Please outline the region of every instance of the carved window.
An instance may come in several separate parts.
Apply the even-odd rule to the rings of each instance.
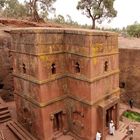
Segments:
[[[104,71],[108,71],[108,61],[105,61],[104,66]]]
[[[23,73],[26,73],[26,66],[23,62],[22,69],[23,67]]]
[[[120,88],[125,88],[125,82],[120,82],[119,85]]]
[[[75,67],[75,71],[76,73],[80,73],[80,64],[77,62],[76,61]]]
[[[56,74],[56,66],[54,62],[51,66],[51,68],[52,74]]]

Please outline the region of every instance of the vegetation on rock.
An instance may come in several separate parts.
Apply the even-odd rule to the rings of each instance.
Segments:
[[[29,18],[33,21],[40,22],[38,21],[43,21],[43,19],[47,17],[49,11],[50,12],[55,11],[55,10],[52,5],[53,5],[53,3],[57,0],[24,0],[26,1],[22,4],[21,2],[20,4],[18,0],[0,0],[0,9],[1,17],[5,17],[20,18],[27,18],[25,19]]]
[[[134,112],[127,110],[129,111],[124,112],[123,115],[124,116],[130,119],[135,121],[140,122],[140,113]]]
[[[53,12],[55,11],[55,7],[54,9],[52,5],[53,5],[53,3],[57,0],[25,0],[26,6],[28,9],[29,13],[31,16],[33,21],[35,21],[40,22],[38,21],[43,20],[43,16],[45,18],[48,14],[48,12]],[[39,10],[42,16],[42,20],[39,15]]]
[[[129,36],[134,37],[135,37],[139,38],[140,36],[140,24],[136,22],[132,25],[127,26],[127,29],[126,29]]]
[[[18,2],[20,1],[17,0],[0,0],[0,16],[7,17],[17,18],[20,17],[20,18],[28,16],[27,15],[27,10],[26,6]]]

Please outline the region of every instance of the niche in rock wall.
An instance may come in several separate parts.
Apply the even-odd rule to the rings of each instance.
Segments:
[[[0,89],[3,89],[4,85],[4,84],[1,83],[0,85]]]

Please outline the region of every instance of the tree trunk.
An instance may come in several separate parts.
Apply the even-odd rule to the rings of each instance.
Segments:
[[[39,22],[40,20],[40,18],[37,11],[36,10],[35,8],[33,11],[33,19],[35,22]]]
[[[37,7],[36,4],[37,0],[34,0],[32,4],[33,8],[32,14],[33,18],[34,21],[39,22],[40,18],[37,11]]]
[[[92,19],[92,29],[95,29],[95,19]]]

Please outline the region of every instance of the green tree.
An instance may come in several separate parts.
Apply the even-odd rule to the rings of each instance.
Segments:
[[[116,17],[117,13],[117,12],[114,8],[114,6],[113,8],[114,2],[116,0],[80,0],[78,3],[77,8],[78,10],[82,10],[83,11],[83,15],[84,13],[87,17],[92,19],[92,29],[95,29],[95,23],[96,21],[100,23],[105,19],[108,19],[109,22],[111,19],[111,18]]]
[[[139,23],[135,23],[132,25],[127,26],[126,30],[127,30],[128,35],[130,35],[130,36],[139,38],[140,36],[140,24]]]
[[[29,13],[31,16],[33,21],[39,22],[39,21],[43,19],[40,18],[39,11],[42,11],[40,12],[41,14],[43,18],[45,14],[46,15],[48,15],[48,12],[52,12],[55,11],[55,7],[54,9],[52,5],[56,0],[25,0],[26,5],[28,9]]]
[[[27,16],[26,9],[26,7],[20,3],[19,4],[18,0],[0,0],[1,10],[1,15],[5,17],[9,17],[20,18],[26,16]]]
[[[4,1],[6,0],[0,0],[0,16],[2,16],[2,10],[3,12],[2,8],[4,7]]]
[[[1,10],[4,6],[5,2],[5,0],[0,0],[0,8]]]
[[[60,14],[56,16],[55,14],[54,20],[55,22],[63,24],[66,23],[65,18],[61,15]]]

